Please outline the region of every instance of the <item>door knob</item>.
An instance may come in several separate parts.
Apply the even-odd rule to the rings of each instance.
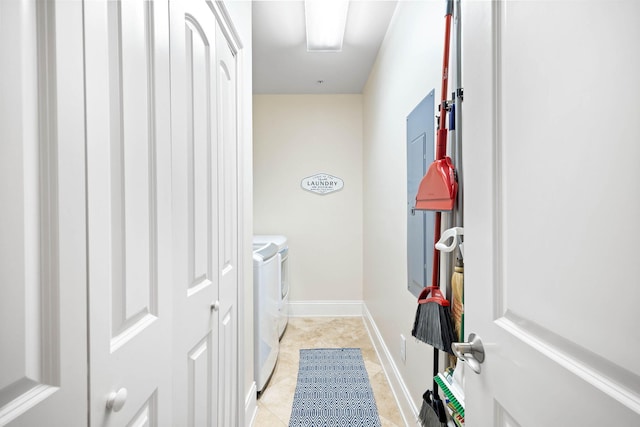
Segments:
[[[220,307],[220,302],[217,300],[211,304],[211,309],[214,311],[218,311]]]
[[[458,359],[466,363],[475,373],[479,374],[481,371],[480,365],[484,362],[485,356],[484,348],[481,339],[476,334],[472,333],[469,336],[469,342],[456,342],[452,343],[451,348]]]
[[[114,411],[112,412],[117,412],[121,410],[124,405],[126,401],[127,395],[128,393],[126,388],[120,388],[117,392],[113,392],[109,394],[106,405],[107,409]]]

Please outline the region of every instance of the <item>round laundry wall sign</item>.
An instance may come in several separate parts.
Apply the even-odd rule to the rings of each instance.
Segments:
[[[306,190],[321,195],[328,194],[340,190],[344,187],[344,183],[342,179],[325,173],[319,173],[302,179],[301,183],[301,187]]]

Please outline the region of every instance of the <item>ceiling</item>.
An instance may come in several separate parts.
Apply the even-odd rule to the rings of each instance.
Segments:
[[[263,0],[253,2],[253,93],[258,94],[288,94],[361,93],[365,84],[387,30],[397,2],[388,0],[354,0],[350,2],[342,52],[307,52],[305,26],[304,1]]]

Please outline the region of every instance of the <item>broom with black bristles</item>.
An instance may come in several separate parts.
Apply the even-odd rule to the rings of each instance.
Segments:
[[[428,344],[439,350],[452,354],[451,344],[457,341],[455,337],[450,311],[450,305],[449,301],[445,299],[437,286],[432,286],[424,289],[420,296],[418,301],[419,305],[417,311],[412,331],[412,335],[419,340]]]
[[[452,354],[451,344],[455,341],[452,321],[449,309],[449,302],[443,297],[438,285],[424,288],[418,298],[418,307],[411,335],[424,342],[433,346],[433,377],[437,377],[439,370],[439,349]],[[419,416],[422,427],[446,427],[446,412],[443,403],[438,394],[438,386],[434,379],[432,390],[427,390],[423,395],[423,400]],[[434,259],[432,283],[439,284],[439,251],[434,248]],[[439,236],[440,224],[440,216],[438,212],[435,227]]]
[[[432,275],[432,282],[434,285],[424,288],[418,298],[418,306],[412,330],[412,335],[419,340],[428,344],[439,350],[452,354],[451,344],[456,341],[454,333],[453,323],[451,317],[449,300],[445,299],[438,286],[439,280],[439,251],[434,248]],[[439,240],[441,220],[439,211],[435,219],[435,233]]]
[[[418,339],[434,347],[433,359],[433,377],[437,376],[439,369],[439,349],[452,354],[451,343],[456,342],[449,307],[450,303],[443,297],[438,285],[424,288],[419,296],[417,313],[412,331],[412,335]],[[423,395],[423,401],[419,415],[420,422],[423,427],[446,427],[446,412],[443,403],[438,394],[438,386],[434,379],[432,390],[427,390]],[[434,261],[432,283],[439,283],[439,251],[434,248]],[[436,220],[436,227],[440,228],[440,219],[438,214]]]

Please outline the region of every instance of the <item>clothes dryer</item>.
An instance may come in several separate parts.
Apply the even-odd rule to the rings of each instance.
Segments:
[[[278,320],[278,334],[281,339],[288,323],[289,313],[289,292],[290,288],[289,267],[289,250],[287,237],[282,235],[255,235],[253,239],[254,245],[263,245],[269,243],[275,244],[278,248],[278,252],[280,260],[280,288],[278,308],[279,313]]]
[[[278,333],[280,274],[280,258],[277,245],[270,243],[264,244],[254,244],[253,254],[254,284],[254,367],[257,388],[258,392],[262,392],[266,385],[275,367],[279,351],[279,337]]]

